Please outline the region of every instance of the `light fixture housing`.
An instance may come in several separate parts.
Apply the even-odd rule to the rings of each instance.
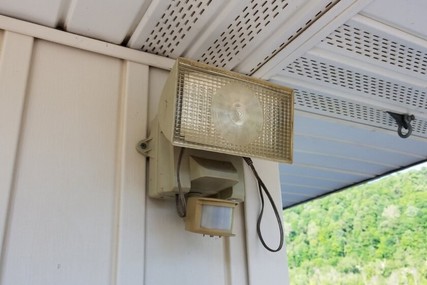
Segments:
[[[182,217],[186,216],[183,210],[185,202],[187,215],[185,218],[186,230],[211,236],[232,236],[233,217],[234,209],[239,203],[244,201],[244,184],[243,157],[254,157],[281,162],[291,163],[293,158],[293,111],[294,107],[293,90],[258,79],[186,59],[178,58],[166,82],[160,99],[158,113],[151,125],[149,138],[140,141],[137,147],[138,151],[149,157],[148,172],[148,195],[153,198],[176,198],[178,214]]]
[[[294,105],[292,89],[244,75],[185,59],[179,58],[176,62],[166,83],[160,100],[158,116],[160,129],[166,138],[175,146],[204,150],[241,156],[256,157],[274,161],[291,163],[293,156],[293,113]]]

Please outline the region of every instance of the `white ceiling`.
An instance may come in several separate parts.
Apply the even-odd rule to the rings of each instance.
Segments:
[[[296,109],[295,124],[294,164],[280,166],[283,203],[286,207],[421,161],[427,159],[427,18],[423,15],[427,8],[427,2],[422,0],[244,0],[202,0],[126,0],[0,0],[0,14],[24,20],[135,49],[173,58],[184,56],[295,88]],[[385,111],[415,114],[412,137],[405,139],[396,136],[397,125]]]

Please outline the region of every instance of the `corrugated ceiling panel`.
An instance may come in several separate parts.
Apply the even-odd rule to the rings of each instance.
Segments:
[[[287,185],[300,185],[301,183],[302,178],[305,186],[313,187],[314,189],[319,188],[325,190],[331,189],[335,189],[342,185],[344,183],[342,182],[335,181],[329,180],[322,180],[315,177],[306,177],[308,176],[303,177],[299,176],[283,174],[284,175],[281,175],[282,186],[285,190],[286,189]],[[318,186],[321,185],[321,187]]]
[[[338,185],[343,185],[349,181],[353,182],[362,180],[374,177],[373,174],[366,175],[362,175],[357,173],[353,173],[345,172],[340,169],[329,169],[322,166],[310,165],[304,165],[296,162],[291,165],[286,164],[282,164],[279,166],[281,174],[281,177],[296,176],[302,179],[311,178],[316,179],[320,181],[333,181],[338,183]],[[299,181],[304,181],[303,179]]]
[[[414,158],[414,162],[422,159],[427,158],[427,144],[425,140],[412,138],[413,139],[402,139],[393,131],[384,132],[372,127],[350,123],[348,124],[344,121],[337,121],[332,118],[323,117],[314,115],[309,115],[303,112],[296,112],[295,120],[294,124],[296,135],[303,135],[305,134],[320,137],[325,137],[328,139],[333,139],[360,145],[366,147],[376,148],[394,152],[409,156]]]
[[[280,165],[283,207],[287,207],[297,202],[313,198],[335,189],[339,189],[348,185],[369,179],[391,170],[415,163],[426,158],[427,150],[427,144],[421,140],[403,140],[392,132],[387,133],[375,131],[375,127],[370,129],[364,126],[353,123],[349,124],[343,123],[338,124],[332,120],[297,111],[295,119],[295,153],[293,165],[285,164]],[[305,152],[308,148],[313,153]],[[334,151],[335,147],[340,149]]]
[[[316,187],[309,185],[298,185],[288,184],[282,183],[281,186],[282,187],[286,189],[291,189],[292,192],[288,192],[284,195],[289,194],[300,195],[306,197],[306,198],[310,198],[315,197],[321,195],[327,191],[329,191],[329,188],[324,187],[324,188],[317,186]]]
[[[288,193],[286,193],[286,201],[283,205],[283,207],[288,207],[292,205],[296,204],[300,202],[312,198],[310,197],[298,194]]]
[[[372,174],[377,175],[387,171],[388,170],[394,168],[393,166],[388,166],[377,164],[381,161],[379,156],[376,161],[364,161],[355,159],[352,157],[346,157],[332,156],[325,154],[320,154],[308,152],[303,152],[295,151],[294,156],[294,161],[300,163],[304,165],[316,165],[331,169],[335,169],[340,170],[347,172],[355,173],[363,175],[370,175]],[[340,146],[345,149],[345,145]]]
[[[305,135],[296,135],[294,143],[295,147],[295,151],[299,151],[310,150],[310,152],[327,155],[357,159],[368,162],[375,162],[381,165],[397,168],[412,163],[413,161],[413,157],[386,149],[373,147],[367,144],[363,145],[356,144],[349,141],[331,139],[325,136],[320,138],[320,137]],[[345,144],[345,148],[341,147]]]

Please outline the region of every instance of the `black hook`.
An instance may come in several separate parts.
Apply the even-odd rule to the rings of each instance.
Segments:
[[[414,115],[404,114],[399,114],[391,112],[386,112],[394,118],[398,126],[398,131],[397,129],[398,135],[402,138],[407,138],[411,135],[412,131],[411,121],[415,119],[415,117]],[[405,133],[402,132],[402,128],[403,128],[408,131]]]

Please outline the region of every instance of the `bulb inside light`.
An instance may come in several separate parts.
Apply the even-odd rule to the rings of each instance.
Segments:
[[[228,83],[216,91],[212,97],[212,118],[215,132],[227,142],[237,145],[247,145],[253,142],[261,136],[264,121],[262,107],[253,90],[242,84],[234,83]]]

